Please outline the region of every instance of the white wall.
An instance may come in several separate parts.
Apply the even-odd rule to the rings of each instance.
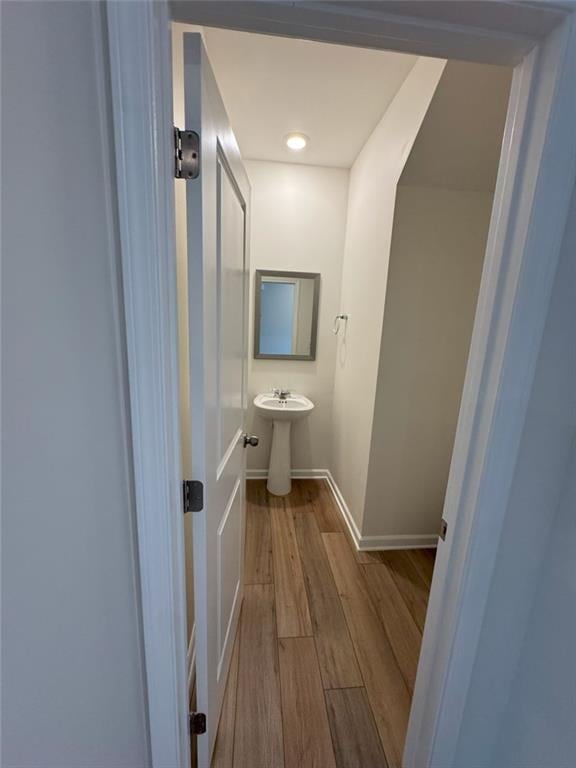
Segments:
[[[573,765],[576,747],[574,723],[574,691],[576,687],[576,664],[574,653],[576,639],[575,560],[576,533],[575,522],[576,346],[573,339],[576,320],[576,192],[575,188],[548,317],[540,347],[536,376],[530,397],[526,423],[484,619],[482,633],[466,701],[455,766],[472,765],[480,767],[564,768]]]
[[[516,675],[492,756],[492,765],[496,768],[518,765],[528,768],[539,768],[545,765],[551,768],[561,768],[573,764],[576,754],[576,731],[574,723],[576,680],[576,527],[576,442],[572,441],[572,457],[565,474],[560,501],[545,548],[544,559],[538,581],[538,586],[520,654]],[[576,273],[571,278],[576,284]]]
[[[250,248],[251,272],[250,282],[249,361],[249,406],[248,422],[251,432],[261,437],[259,448],[249,450],[248,465],[251,469],[267,469],[270,449],[271,423],[263,420],[255,414],[252,404],[255,395],[281,385],[312,398],[316,407],[309,417],[292,426],[292,455],[294,468],[326,468],[330,466],[331,452],[331,427],[336,341],[331,331],[334,316],[338,313],[347,204],[348,172],[343,169],[248,160],[246,164],[252,188],[252,202]],[[254,275],[256,269],[277,269],[321,273],[317,353],[315,361],[256,360],[253,356]]]
[[[401,184],[409,185],[483,191],[493,190],[496,182],[503,130],[502,121],[507,109],[512,73],[512,67],[499,66],[462,61],[449,60],[402,174]]]
[[[399,185],[397,192],[382,334],[363,527],[363,536],[414,535],[436,537],[439,529],[483,262],[493,195],[489,192]]]
[[[391,104],[358,156],[351,170],[350,176],[340,309],[350,316],[345,333],[339,336],[334,388],[332,472],[358,527],[362,525],[371,439],[390,245],[397,183],[445,65],[443,60],[420,58],[408,75]]]
[[[149,764],[149,755],[127,397],[127,374],[119,265],[120,250],[114,188],[109,75],[103,60],[106,43],[104,6],[98,3],[2,3],[2,480],[2,765],[6,768],[143,768]]]
[[[419,544],[435,542],[442,509],[483,261],[511,76],[510,68],[450,61],[444,68],[408,147],[400,175],[391,179],[396,186],[389,190],[388,216],[375,219],[374,206],[382,203],[385,184],[374,185],[371,163],[362,177],[352,172],[348,234],[363,259],[372,254],[367,277],[358,274],[358,261],[352,261],[350,272],[344,274],[343,288],[361,307],[361,329],[371,354],[342,373],[341,380],[354,380],[361,370],[363,391],[369,393],[362,407],[347,408],[344,419],[335,420],[337,446],[335,474],[364,540],[373,546],[398,544],[397,536],[415,536]],[[340,352],[346,359],[360,343],[351,341],[357,322],[343,300],[343,309],[351,314],[346,343]],[[360,200],[357,226],[353,219],[355,198]],[[372,150],[376,156],[391,151],[388,145]],[[379,323],[366,315],[376,307]],[[348,465],[351,469],[352,486],[346,475]],[[350,438],[356,450],[348,452]],[[343,424],[348,427],[348,436],[342,433]],[[353,434],[361,423],[361,434]]]

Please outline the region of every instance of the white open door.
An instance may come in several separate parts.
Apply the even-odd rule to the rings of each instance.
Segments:
[[[196,640],[196,708],[207,716],[207,732],[198,739],[198,756],[200,768],[209,768],[243,593],[244,504],[245,498],[245,440],[248,279],[249,271],[247,248],[249,182],[202,41],[199,34],[184,34],[185,128],[200,136],[200,172],[198,178],[186,181],[187,215],[191,448],[193,479],[204,482],[204,509],[193,516],[194,587]]]

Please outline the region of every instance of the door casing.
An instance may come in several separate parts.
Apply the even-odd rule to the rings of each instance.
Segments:
[[[484,4],[502,10],[502,23],[492,15],[490,31],[480,26],[477,18],[447,24],[440,5],[428,3],[428,17],[417,21],[391,12],[369,14],[353,5],[264,3],[250,3],[199,3],[219,18],[211,22],[197,13],[196,22],[430,55],[490,62],[515,66],[483,273],[446,498],[447,539],[439,548],[404,755],[405,768],[452,765],[465,702],[521,436],[576,172],[573,138],[576,131],[576,32],[573,9],[567,3],[550,9],[556,16],[553,25],[548,18],[534,37],[512,35],[506,17],[508,2]],[[176,280],[172,139],[172,80],[170,42],[170,10],[166,2],[107,3],[108,29],[130,394],[142,605],[152,767],[189,766],[183,526],[180,493]]]

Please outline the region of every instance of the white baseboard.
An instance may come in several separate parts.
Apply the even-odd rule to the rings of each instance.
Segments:
[[[362,536],[341,492],[329,469],[295,469],[291,473],[292,479],[326,479],[343,519],[346,524],[352,539],[358,551],[368,551],[398,549],[437,548],[438,534],[404,535],[374,536]],[[255,470],[247,470],[246,475],[247,479],[266,479],[269,473],[265,468]]]
[[[293,469],[291,473],[292,478],[297,479],[310,479],[325,478],[329,475],[329,470],[323,469]],[[267,479],[268,475],[268,469],[246,469],[246,479]]]
[[[348,528],[349,532],[357,550],[360,550],[360,543],[362,538],[360,532],[348,506],[343,496],[330,471],[327,471],[326,479],[341,515]]]
[[[268,474],[267,470],[253,469],[246,469],[246,480],[257,479],[267,479]]]
[[[424,534],[422,535],[405,535],[375,536],[362,537],[359,549],[362,551],[383,550],[400,549],[437,549],[438,539],[438,534]]]
[[[192,628],[188,646],[187,657],[188,687],[188,694],[190,698],[195,683],[196,669],[195,660],[196,662],[195,633],[195,623]]]

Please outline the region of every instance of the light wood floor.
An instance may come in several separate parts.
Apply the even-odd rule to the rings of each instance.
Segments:
[[[409,550],[359,554],[354,550],[327,484],[322,480],[298,480],[289,496],[277,498],[267,493],[264,481],[248,481],[247,500],[245,597],[226,690],[213,763],[216,768],[400,768],[410,703],[414,684],[434,560],[431,550]]]

